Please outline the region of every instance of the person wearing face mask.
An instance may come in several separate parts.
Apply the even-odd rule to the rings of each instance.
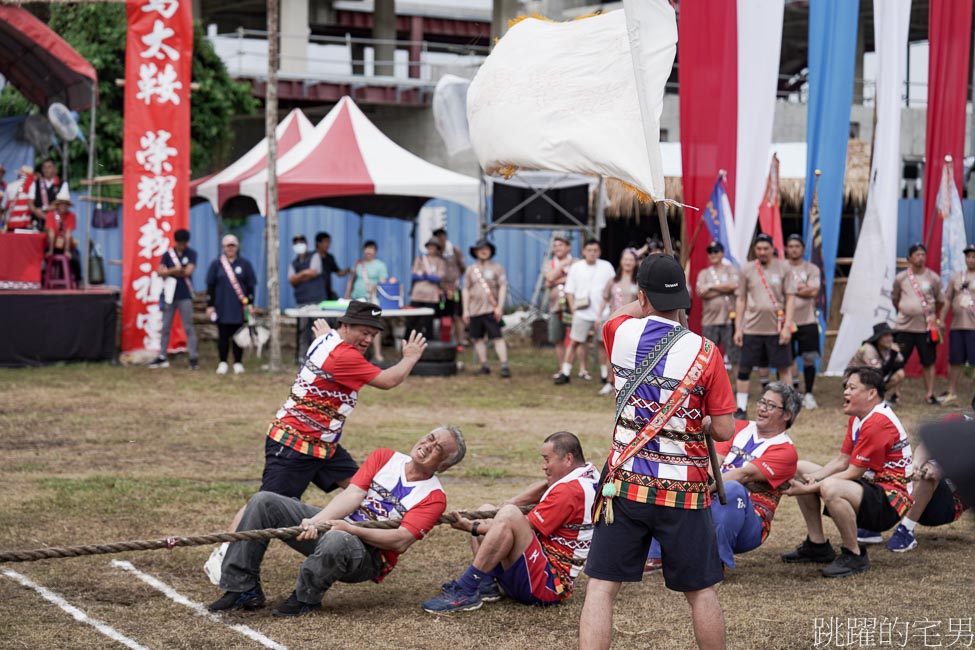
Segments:
[[[295,256],[289,266],[288,273],[288,282],[293,287],[295,300],[297,307],[316,306],[322,301],[327,299],[326,287],[321,278],[322,272],[322,259],[315,251],[309,252],[306,237],[302,234],[298,234],[293,237],[292,244],[292,249]],[[298,347],[296,351],[299,363],[303,363],[302,351],[307,350],[312,338],[312,318],[299,318],[297,324],[299,332]]]

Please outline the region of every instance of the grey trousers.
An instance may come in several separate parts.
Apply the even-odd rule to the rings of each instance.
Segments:
[[[282,541],[307,557],[300,567],[296,582],[295,591],[300,602],[312,604],[321,602],[327,590],[337,581],[349,583],[363,582],[379,576],[382,566],[382,562],[379,550],[363,543],[357,536],[341,531],[328,531],[313,541],[298,542],[293,538]],[[298,500],[269,492],[259,492],[250,499],[237,530],[250,530],[296,526],[304,519],[314,516],[320,509],[303,503]],[[222,565],[221,588],[227,591],[244,592],[253,589],[259,582],[260,568],[269,540],[231,543]]]
[[[187,339],[187,345],[190,359],[194,360],[198,359],[198,349],[197,336],[193,324],[193,303],[191,299],[183,299],[170,304],[162,303],[163,318],[160,351],[160,356],[166,357],[175,311],[179,311],[181,320]]]

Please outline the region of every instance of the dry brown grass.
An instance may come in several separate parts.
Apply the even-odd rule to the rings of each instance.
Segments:
[[[0,370],[0,459],[5,487],[0,494],[0,549],[8,550],[222,531],[236,510],[259,484],[265,427],[289,390],[290,376],[262,374],[250,362],[247,376],[218,378],[212,374],[213,360],[204,357],[205,372],[191,373],[181,366],[162,371],[101,365],[75,365],[42,369]],[[537,450],[543,435],[564,428],[579,434],[591,459],[600,463],[608,448],[612,401],[595,395],[596,385],[575,381],[565,388],[551,385],[551,352],[523,348],[515,351],[512,381],[464,375],[454,379],[414,379],[390,393],[366,388],[342,442],[360,460],[377,445],[406,450],[421,433],[446,420],[462,426],[470,446],[467,461],[442,477],[452,507],[470,508],[506,497],[541,475]],[[719,588],[731,648],[811,648],[814,617],[864,617],[943,620],[970,616],[975,557],[971,551],[972,524],[968,517],[949,527],[919,530],[920,549],[904,556],[872,548],[870,573],[828,582],[813,567],[782,565],[777,556],[800,542],[805,532],[795,503],[787,499],[781,505],[770,537],[762,547],[744,556]],[[467,614],[437,619],[417,607],[470,562],[466,536],[442,527],[410,550],[383,585],[338,585],[327,595],[323,613],[295,621],[274,620],[267,611],[233,618],[292,648],[556,648],[573,646],[587,579],[577,581],[576,595],[557,609],[531,609],[504,601]],[[17,571],[150,648],[248,648],[259,646],[224,626],[202,619],[110,564],[110,555],[3,566]],[[7,578],[0,575],[0,648],[94,648],[118,646]],[[693,646],[686,603],[656,576],[624,588],[615,614],[615,648],[687,648]],[[209,547],[119,555],[196,601],[207,603],[219,595],[201,572]],[[839,408],[839,380],[819,379],[820,410],[801,414],[793,431],[801,456],[824,462],[837,450],[846,422]],[[266,558],[263,581],[274,604],[291,591],[299,556],[276,542]],[[944,409],[908,405],[897,409],[908,428]],[[328,498],[312,487],[306,500],[321,505]],[[909,384],[907,402],[920,402],[918,386]],[[906,647],[920,647],[916,637]]]

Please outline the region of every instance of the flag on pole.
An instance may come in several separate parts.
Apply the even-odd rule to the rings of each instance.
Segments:
[[[819,208],[818,203],[818,185],[820,170],[816,169],[813,187],[813,193],[809,215],[811,246],[807,246],[810,262],[818,267],[820,271],[820,290],[816,299],[817,318],[820,324],[821,340],[825,331],[828,317],[827,307],[826,276],[824,268],[824,259],[822,247],[822,239]]]
[[[784,259],[784,240],[782,228],[780,207],[781,203],[779,184],[779,161],[777,154],[773,154],[769,169],[764,198],[759,207],[758,220],[762,232],[772,237],[776,256],[780,259]]]
[[[734,220],[732,211],[725,187],[726,172],[722,170],[718,173],[713,190],[705,207],[703,217],[710,234],[711,241],[716,241],[722,244],[726,253],[726,258],[736,266],[740,266],[734,255],[735,248],[731,245],[729,235],[734,232]]]
[[[961,203],[954,179],[954,173],[951,156],[945,156],[940,185],[936,201],[936,209],[942,229],[941,248],[941,262],[940,273],[942,281],[942,289],[946,290],[951,277],[955,273],[966,269],[964,250],[967,240]]]

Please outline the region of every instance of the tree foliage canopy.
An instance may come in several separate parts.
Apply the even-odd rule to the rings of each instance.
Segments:
[[[124,88],[116,87],[115,80],[125,77],[126,12],[124,4],[57,4],[50,7],[49,26],[91,63],[99,74],[99,103],[96,116],[97,154],[96,175],[122,174]],[[191,92],[191,166],[194,176],[224,162],[232,140],[231,121],[235,115],[250,115],[256,110],[257,100],[252,96],[249,85],[232,80],[204,34],[200,23],[194,23],[193,80],[200,88]],[[0,115],[22,115],[35,110],[9,83],[0,94]],[[86,177],[87,157],[83,144],[75,141],[70,148],[72,178]],[[91,115],[86,112],[80,116],[80,126],[87,133]]]

